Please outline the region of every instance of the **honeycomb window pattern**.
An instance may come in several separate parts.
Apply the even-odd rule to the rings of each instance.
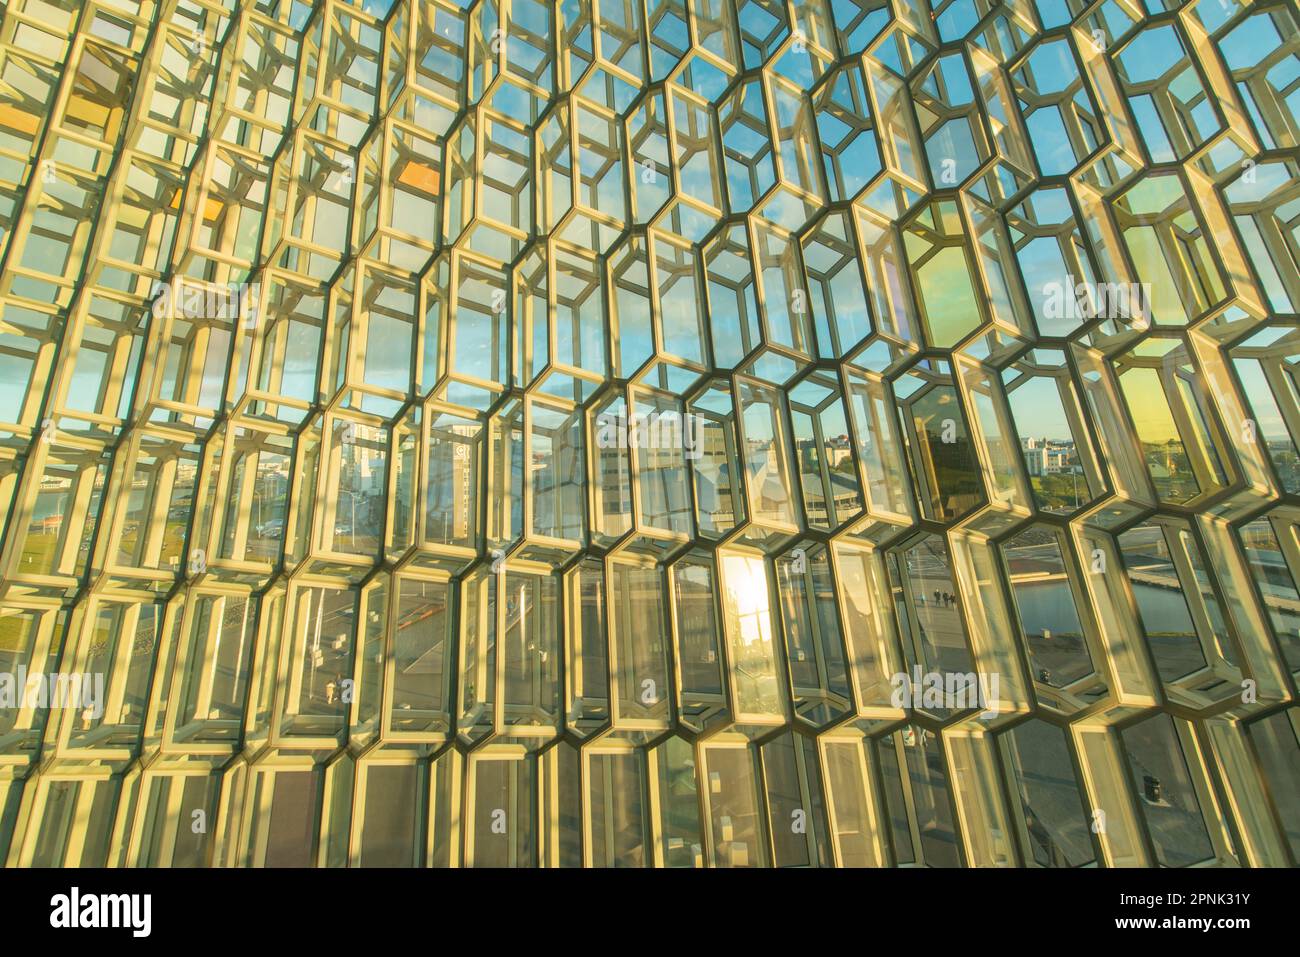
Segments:
[[[1296,866],[1300,843],[1300,14],[1293,0],[190,0],[5,0],[0,18],[0,857],[10,866],[933,866]]]

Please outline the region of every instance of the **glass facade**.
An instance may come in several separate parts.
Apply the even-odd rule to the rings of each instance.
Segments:
[[[1300,858],[1300,16],[1293,0],[316,0],[6,0],[0,19],[0,852],[8,866],[1294,866]]]

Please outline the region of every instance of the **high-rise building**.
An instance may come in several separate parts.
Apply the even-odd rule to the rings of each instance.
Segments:
[[[0,855],[10,865],[370,866],[1294,866],[1300,856],[1300,389],[1300,32],[1290,0],[9,0],[0,3]]]

